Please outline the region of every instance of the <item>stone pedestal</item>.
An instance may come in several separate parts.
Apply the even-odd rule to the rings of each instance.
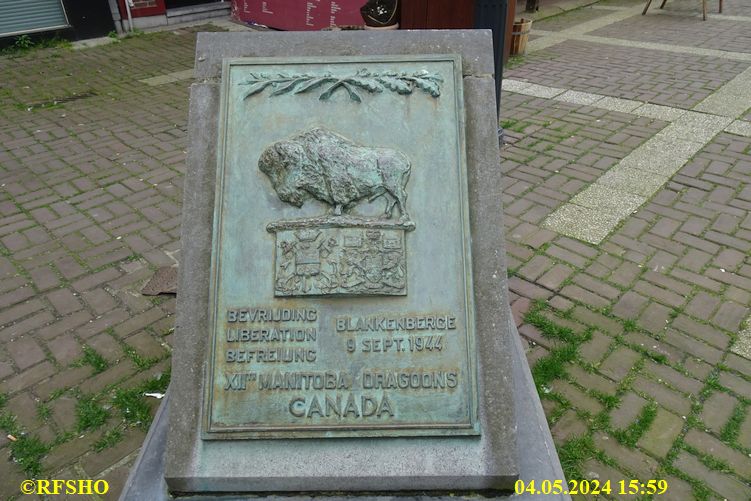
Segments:
[[[186,494],[220,499],[238,493],[267,496],[340,492],[344,498],[373,492],[439,494],[477,492],[504,497],[517,479],[562,480],[560,466],[510,313],[507,292],[491,34],[484,31],[423,32],[202,33],[197,37],[196,82],[191,89],[189,158],[184,193],[183,245],[173,366],[168,408],[160,410],[122,499],[163,499]],[[374,213],[379,200],[386,200],[386,213]],[[305,355],[286,357],[289,349],[299,349]]]

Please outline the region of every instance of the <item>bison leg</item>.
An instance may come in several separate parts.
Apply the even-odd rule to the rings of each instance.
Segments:
[[[343,205],[341,204],[336,204],[334,208],[334,215],[337,216],[341,216],[342,214],[343,209]]]
[[[407,211],[406,204],[407,196],[406,192],[403,187],[399,186],[395,191],[398,193],[395,193],[396,204],[398,205],[401,217],[400,216],[400,221],[410,221],[409,215]]]
[[[391,197],[385,197],[387,201],[386,207],[385,210],[385,215],[387,219],[391,219],[393,212],[393,210],[397,203],[395,199]]]

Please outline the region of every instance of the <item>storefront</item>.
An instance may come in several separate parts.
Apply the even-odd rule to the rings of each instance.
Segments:
[[[22,1],[6,1],[0,2],[0,38],[6,38],[23,35],[48,32],[58,32],[62,35],[69,38],[80,39],[104,36],[115,28],[110,8],[106,0],[24,0]]]
[[[165,25],[170,25],[217,17],[228,17],[230,13],[230,2],[221,0],[130,0],[126,6],[126,0],[116,0],[119,12],[119,19],[116,19],[123,31],[129,31],[129,20],[132,21],[132,28],[141,29]]]
[[[70,26],[61,0],[27,0],[22,2],[0,2],[0,36],[8,36],[68,28]]]

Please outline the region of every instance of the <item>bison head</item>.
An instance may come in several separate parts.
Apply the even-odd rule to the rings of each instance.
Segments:
[[[302,167],[305,153],[302,147],[294,141],[287,140],[275,143],[264,150],[260,157],[258,164],[260,170],[268,176],[280,200],[296,207],[301,207],[309,195],[302,187]]]

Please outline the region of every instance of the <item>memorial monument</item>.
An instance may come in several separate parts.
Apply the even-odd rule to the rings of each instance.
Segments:
[[[509,310],[503,247],[501,190],[490,32],[480,31],[370,33],[201,33],[197,41],[196,82],[191,89],[189,161],[186,177],[176,340],[168,408],[160,411],[122,498],[163,499],[184,495],[311,493],[423,492],[426,496],[480,491],[500,497],[509,494],[518,478],[563,479]]]

